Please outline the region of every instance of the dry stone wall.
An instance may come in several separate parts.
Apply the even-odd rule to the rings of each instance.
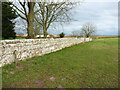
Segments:
[[[84,42],[92,41],[92,39],[90,38],[61,38],[55,39],[51,38],[49,39],[25,39],[9,40],[0,40],[0,67],[1,67],[7,64],[11,64],[12,62],[16,62],[22,60],[26,60],[24,59],[30,58],[35,56],[39,56],[45,54],[53,52],[64,48],[67,47],[77,44]]]

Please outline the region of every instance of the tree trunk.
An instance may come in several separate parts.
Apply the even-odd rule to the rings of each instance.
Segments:
[[[44,36],[46,39],[48,34],[46,29],[44,29]]]
[[[44,30],[44,38],[47,38],[47,34]]]
[[[46,38],[48,34],[47,31],[46,25],[44,25],[43,28],[44,34],[44,38]]]
[[[34,27],[33,29],[34,24],[33,26],[34,20],[34,2],[28,2],[29,11],[27,20],[28,22],[28,26],[27,30],[28,34],[28,38],[34,38],[35,37],[34,32]]]
[[[33,26],[33,22],[30,20],[28,20],[28,26],[27,30],[28,34],[28,38],[34,38],[34,33]]]

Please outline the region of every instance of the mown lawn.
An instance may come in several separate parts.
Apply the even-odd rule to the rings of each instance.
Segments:
[[[42,56],[39,56],[28,59],[26,61],[22,61],[18,63],[14,63],[3,67],[3,88],[52,88],[101,88],[117,88],[118,86],[118,39],[116,38],[111,38],[107,39],[98,39],[91,42],[79,44],[59,51]]]

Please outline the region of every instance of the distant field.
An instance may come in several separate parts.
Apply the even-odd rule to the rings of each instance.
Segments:
[[[120,38],[120,36],[96,36],[96,38]]]
[[[118,38],[107,38],[105,39],[95,39],[94,41],[86,43],[79,44],[56,52],[41,56],[34,57],[25,61],[22,61],[18,63],[14,63],[3,67],[3,88],[52,88],[101,88],[117,88],[118,86]]]
[[[120,36],[104,36],[102,35],[98,36],[94,35],[96,36],[90,36],[93,38],[98,38],[96,39],[103,38],[120,38]],[[77,37],[84,37],[82,36],[65,36],[66,38]]]

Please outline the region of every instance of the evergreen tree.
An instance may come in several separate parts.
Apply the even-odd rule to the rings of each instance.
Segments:
[[[14,12],[11,6],[10,7],[11,3],[9,2],[2,2],[2,38],[4,39],[15,38],[16,36],[15,30],[14,29],[15,23],[14,23],[11,21],[17,17],[16,13],[15,15],[15,10]]]

